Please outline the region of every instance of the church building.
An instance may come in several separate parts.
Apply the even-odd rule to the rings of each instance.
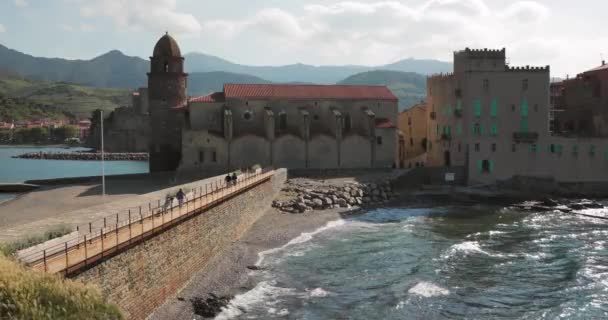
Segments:
[[[166,34],[159,41],[154,49],[149,76],[149,102],[152,130],[150,149],[150,168],[152,172],[176,170],[195,172],[218,172],[256,165],[304,169],[365,168],[390,168],[394,166],[397,133],[396,128],[398,98],[385,86],[308,85],[296,84],[225,84],[223,91],[197,97],[186,97],[187,74],[183,72],[184,59],[175,40]]]

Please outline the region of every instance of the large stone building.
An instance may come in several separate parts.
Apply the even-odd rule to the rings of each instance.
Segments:
[[[426,103],[422,102],[398,114],[398,126],[399,132],[398,157],[397,166],[400,168],[409,168],[421,166],[425,163],[425,157],[427,142],[427,112]]]
[[[164,35],[156,44],[151,61],[148,92],[151,123],[150,168],[151,172],[176,170],[200,173],[222,171],[254,165],[294,168],[390,168],[394,166],[395,157],[397,109],[398,100],[386,86],[296,85],[224,84],[224,91],[198,97],[186,97],[187,74],[183,72],[184,59],[176,42],[168,35]]]
[[[549,67],[511,67],[506,64],[506,50],[466,50],[454,53],[454,73],[429,77],[427,81],[427,107],[428,125],[427,166],[462,166],[469,184],[490,183],[516,176],[551,177],[560,182],[585,182],[606,181],[608,177],[608,141],[600,139],[573,139],[551,136],[549,128]]]
[[[556,110],[554,120],[555,125],[554,130],[556,134],[567,136],[590,137],[608,137],[608,66],[603,62],[601,66],[595,68],[584,72],[580,74],[575,78],[564,80],[557,83],[553,83],[551,89],[554,107]]]

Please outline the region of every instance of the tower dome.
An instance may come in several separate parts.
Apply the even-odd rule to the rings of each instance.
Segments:
[[[154,48],[153,55],[155,57],[181,57],[181,52],[176,40],[167,33],[159,39]]]

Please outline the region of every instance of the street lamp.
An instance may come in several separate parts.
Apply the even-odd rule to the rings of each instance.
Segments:
[[[103,111],[102,110],[100,111],[101,117],[101,156],[102,176],[102,197],[105,197],[106,192],[105,191],[105,164],[104,145],[104,129],[103,125],[104,121]]]

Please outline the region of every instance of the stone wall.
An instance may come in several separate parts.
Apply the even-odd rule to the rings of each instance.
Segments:
[[[278,169],[270,181],[264,183],[185,221],[180,224],[117,255],[105,260],[72,277],[85,283],[97,285],[101,288],[103,294],[112,302],[120,306],[127,319],[144,319],[169,297],[177,293],[190,279],[198,271],[206,268],[211,258],[243,235],[248,228],[259,218],[270,205],[274,197],[280,190],[287,177],[286,169]]]

